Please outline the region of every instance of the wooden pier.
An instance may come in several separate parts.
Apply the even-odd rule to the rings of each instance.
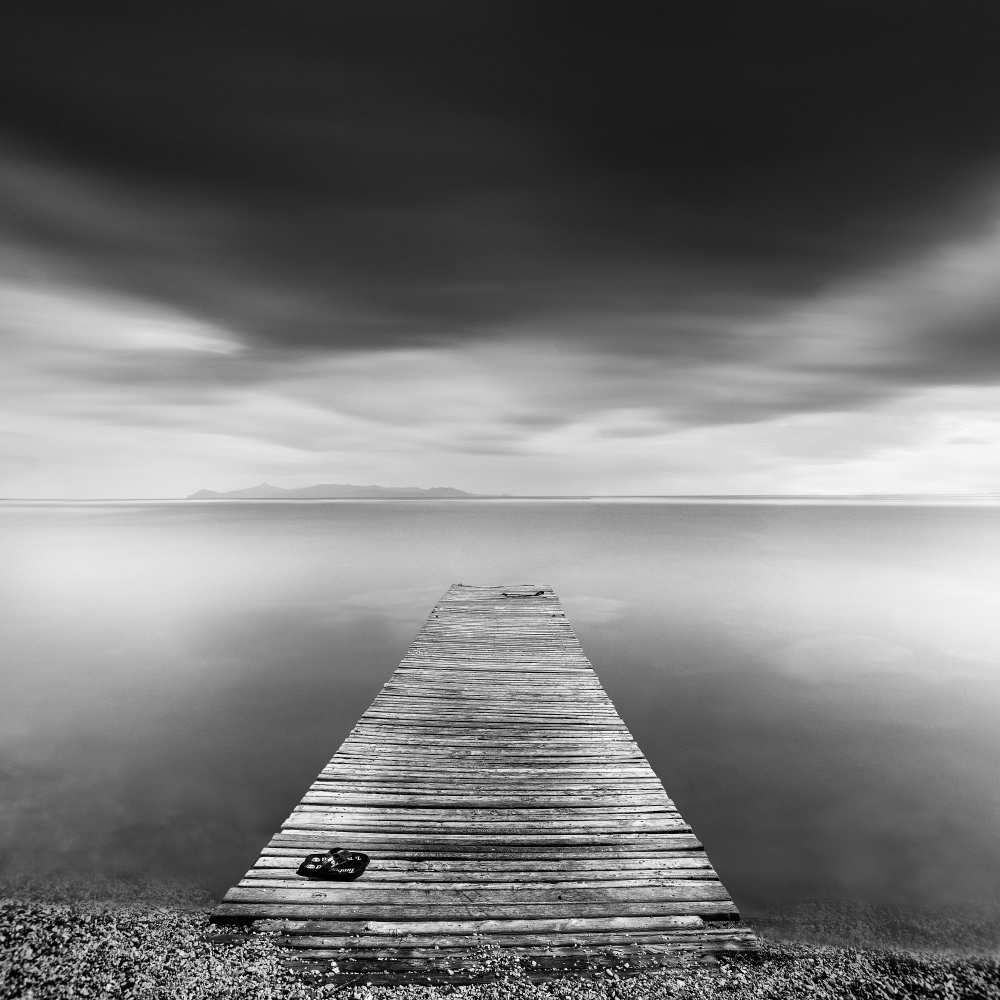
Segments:
[[[294,964],[365,981],[460,980],[475,973],[483,944],[511,949],[535,976],[609,963],[670,964],[686,956],[751,946],[752,938],[700,844],[670,799],[603,689],[553,591],[543,586],[476,587],[456,584],[443,596],[384,687],[243,879],[213,911],[213,919],[279,932]],[[360,850],[372,856],[367,872],[355,882],[313,882],[295,874],[304,855],[331,847]]]

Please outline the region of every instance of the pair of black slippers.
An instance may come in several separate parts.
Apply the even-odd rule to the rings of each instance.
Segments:
[[[315,880],[352,881],[361,876],[369,864],[370,857],[364,853],[335,848],[323,853],[310,854],[298,867],[298,875]]]

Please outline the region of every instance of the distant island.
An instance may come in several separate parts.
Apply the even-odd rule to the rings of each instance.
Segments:
[[[434,487],[426,489],[415,487],[385,487],[376,485],[322,484],[298,488],[286,489],[262,482],[257,486],[224,492],[202,489],[184,498],[190,500],[262,499],[267,500],[324,499],[470,499],[486,496],[448,487]]]

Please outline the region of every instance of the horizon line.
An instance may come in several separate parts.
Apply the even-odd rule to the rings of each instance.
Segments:
[[[935,492],[931,491],[835,493],[607,493],[585,492],[563,494],[553,493],[468,493],[463,496],[439,497],[430,496],[388,497],[378,495],[342,497],[228,497],[223,494],[217,497],[197,498],[193,495],[144,497],[128,496],[12,496],[0,497],[0,503],[39,502],[93,503],[108,502],[179,502],[212,503],[219,502],[242,503],[302,502],[311,503],[328,501],[381,500],[390,502],[414,500],[456,502],[469,500],[584,499],[660,499],[683,500],[811,500],[974,499],[1000,499],[1000,489],[993,491]]]

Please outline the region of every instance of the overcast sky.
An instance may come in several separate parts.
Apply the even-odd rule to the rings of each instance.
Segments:
[[[1000,490],[1000,7],[994,3],[849,2],[603,5],[591,16],[577,3],[437,3],[280,5],[218,7],[185,20],[162,5],[126,5],[127,16],[6,17],[0,48],[0,496],[177,496],[202,488],[354,482],[535,493],[850,492]]]

